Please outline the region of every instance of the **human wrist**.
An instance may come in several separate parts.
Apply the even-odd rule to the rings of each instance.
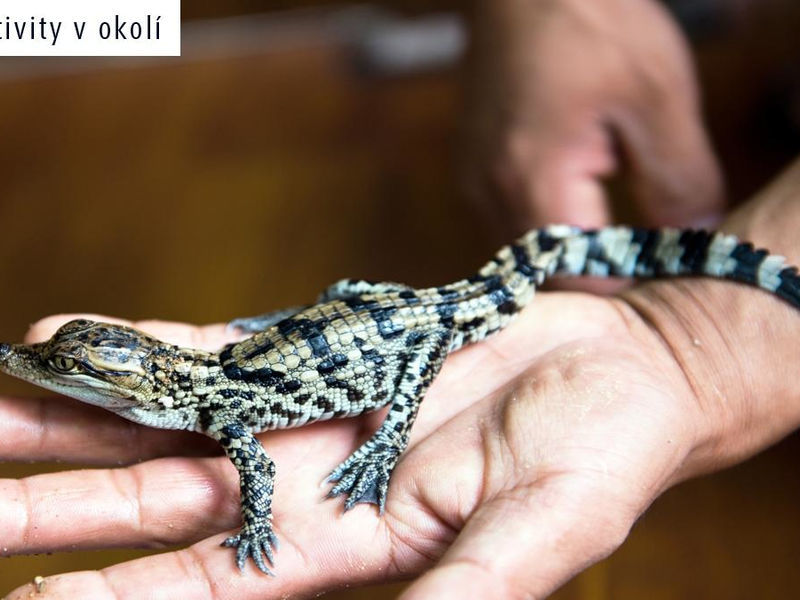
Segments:
[[[752,287],[707,278],[653,282],[622,295],[653,328],[670,351],[692,390],[697,410],[692,417],[696,426],[695,445],[676,478],[681,479],[729,465],[746,458],[778,440],[800,425],[800,394],[793,383],[796,365],[791,351],[800,332],[800,312],[774,295]],[[720,226],[721,230],[787,257],[787,264],[800,264],[800,240],[796,234],[800,221],[797,203],[800,196],[800,166],[799,162],[759,196],[736,212]]]

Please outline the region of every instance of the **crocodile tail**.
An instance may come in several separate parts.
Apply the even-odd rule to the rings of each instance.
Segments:
[[[768,290],[800,309],[800,276],[796,267],[786,265],[784,257],[771,254],[731,235],[701,230],[665,228],[649,229],[625,227],[609,227],[596,230],[583,230],[569,226],[558,225],[530,231],[510,245],[504,247],[473,277],[439,289],[453,297],[452,316],[455,325],[454,348],[482,339],[501,328],[529,302],[538,287],[552,275],[639,278],[643,279],[687,275],[702,275],[742,282]]]
[[[451,347],[455,349],[472,342],[480,340],[502,328],[531,300],[537,287],[558,270],[568,241],[583,234],[580,229],[568,226],[551,226],[546,228],[530,231],[511,244],[503,247],[472,277],[438,289],[441,295],[451,294],[452,298],[452,316],[455,332]]]
[[[646,229],[622,227],[611,227],[593,231],[587,231],[564,240],[564,248],[555,270],[556,274],[614,277],[649,278],[686,275],[701,275],[743,282],[771,292],[800,308],[800,279],[796,268],[785,263],[785,258],[754,247],[751,243],[740,241],[736,236],[702,230],[665,228],[659,229]]]

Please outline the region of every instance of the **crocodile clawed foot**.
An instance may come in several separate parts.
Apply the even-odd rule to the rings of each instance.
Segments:
[[[225,547],[236,547],[236,563],[239,569],[243,570],[247,559],[251,558],[263,573],[274,576],[264,560],[265,555],[270,566],[274,566],[273,547],[276,551],[278,547],[278,541],[271,528],[262,528],[262,531],[248,531],[244,529],[238,535],[227,538],[221,545]]]
[[[335,497],[346,493],[345,510],[350,510],[358,503],[371,503],[377,505],[382,515],[384,511],[390,477],[400,455],[400,450],[391,444],[380,441],[371,440],[336,468],[326,480],[336,484],[328,493],[328,497]]]

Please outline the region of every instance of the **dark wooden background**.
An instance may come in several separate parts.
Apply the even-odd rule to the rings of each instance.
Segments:
[[[182,59],[63,61],[59,63],[5,60],[0,66],[0,340],[19,340],[30,322],[50,313],[88,311],[134,318],[153,317],[204,323],[305,302],[331,280],[353,275],[426,285],[465,275],[493,250],[479,215],[462,198],[455,183],[460,95],[458,68],[405,78],[370,78],[357,74],[343,45],[314,34],[313,28],[298,28],[291,43],[271,44],[269,38],[245,50],[221,46],[209,52],[185,52]],[[682,485],[664,495],[640,521],[620,552],[578,577],[555,596],[560,599],[779,598],[794,596],[800,587],[800,480],[797,437],[732,470]],[[800,148],[800,77],[794,66],[800,53],[798,8],[790,1],[742,2],[722,28],[702,29],[697,46],[710,123],[730,176],[731,194],[740,199],[758,187]],[[0,594],[39,575],[99,567],[143,554],[116,550],[0,559]],[[294,2],[208,2],[183,3],[186,21],[298,5]],[[456,2],[385,2],[412,14],[458,7]],[[0,477],[18,477],[65,466],[0,464]],[[34,395],[38,391],[2,377],[0,392]],[[337,592],[331,598],[378,597],[378,590]],[[380,597],[395,597],[399,586],[388,586]]]

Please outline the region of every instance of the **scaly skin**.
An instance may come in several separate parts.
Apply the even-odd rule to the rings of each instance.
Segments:
[[[619,227],[587,233],[564,225],[533,231],[503,249],[473,277],[443,287],[416,290],[399,284],[344,280],[326,289],[317,304],[231,322],[253,336],[216,354],[167,344],[130,327],[80,320],[67,323],[47,342],[29,345],[0,345],[0,370],[49,389],[110,410],[138,423],[159,428],[197,430],[217,440],[239,472],[243,529],[222,544],[236,548],[236,562],[241,570],[250,557],[261,571],[269,574],[277,541],[273,530],[271,504],[275,466],[253,434],[261,431],[299,426],[315,421],[359,415],[389,405],[389,413],[375,434],[332,472],[330,496],[346,495],[345,510],[360,502],[375,503],[383,513],[391,474],[405,447],[421,401],[449,352],[484,338],[505,326],[531,298],[546,277],[554,274],[643,277],[707,275],[759,285],[800,307],[800,279],[795,268],[785,266],[783,259],[722,234],[664,229],[649,231]]]

